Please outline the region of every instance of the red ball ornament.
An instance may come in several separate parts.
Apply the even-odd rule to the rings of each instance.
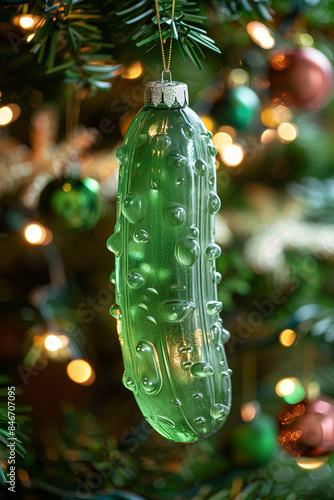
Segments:
[[[317,110],[327,105],[332,95],[333,81],[333,68],[331,63],[327,57],[317,49],[310,47],[303,47],[295,49],[287,48],[272,51],[270,55],[269,65],[270,69],[269,72],[270,92],[273,99],[277,98],[287,105],[302,109]]]
[[[302,401],[296,404],[288,404],[280,411],[278,416],[279,422],[279,444],[285,448],[290,454],[296,457],[320,457],[334,450],[334,401],[323,397],[309,401]]]

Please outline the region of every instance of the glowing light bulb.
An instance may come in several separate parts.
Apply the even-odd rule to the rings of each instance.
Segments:
[[[33,16],[29,15],[21,15],[19,21],[19,25],[24,29],[28,29],[34,26],[35,22]]]
[[[294,331],[289,329],[285,329],[280,333],[279,338],[280,343],[284,346],[287,347],[291,346],[294,342],[296,338],[296,335]]]
[[[143,69],[141,64],[139,61],[135,61],[130,67],[124,69],[122,73],[122,77],[126,79],[135,79],[141,76]]]
[[[242,161],[244,157],[244,153],[243,149],[240,145],[235,143],[227,146],[223,149],[222,153],[222,157],[225,164],[232,167],[238,166]]]
[[[70,362],[67,366],[66,370],[68,375],[71,380],[79,384],[90,385],[94,382],[95,378],[95,374],[90,365],[87,361],[80,359],[75,359]]]
[[[293,141],[297,138],[298,134],[298,129],[296,125],[292,123],[286,122],[279,124],[277,131],[280,138],[282,142],[286,142],[288,143]]]
[[[290,378],[285,378],[278,382],[275,389],[277,395],[281,397],[287,396],[292,394],[294,392],[295,388],[295,383],[294,379]]]
[[[44,228],[40,225],[38,224],[30,224],[25,228],[24,233],[25,239],[31,244],[42,244],[44,241],[46,236],[46,232]]]
[[[0,108],[0,125],[3,126],[7,125],[12,121],[13,115],[13,113],[9,106],[5,106]]]
[[[44,343],[45,348],[49,351],[56,351],[62,348],[63,347],[63,343],[62,339],[58,336],[51,334],[45,338]]]
[[[255,21],[253,21],[248,23],[246,28],[247,32],[254,42],[262,48],[269,49],[273,48],[276,42],[272,35],[270,30],[262,23]]]

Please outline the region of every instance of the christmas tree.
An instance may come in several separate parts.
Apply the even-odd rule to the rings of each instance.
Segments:
[[[2,0],[0,4],[1,54],[0,87],[0,235],[1,267],[0,290],[1,355],[0,498],[45,499],[105,498],[130,500],[321,499],[334,497],[334,400],[332,275],[334,250],[333,104],[334,2],[313,0],[163,1],[100,1],[62,0],[58,2]],[[156,195],[163,192],[163,209]],[[162,370],[161,355],[170,372]],[[175,423],[170,415],[183,415]]]

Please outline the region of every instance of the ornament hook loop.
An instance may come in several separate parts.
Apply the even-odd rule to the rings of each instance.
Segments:
[[[172,75],[170,70],[169,69],[167,70],[162,71],[161,76],[161,83],[165,83],[164,76],[165,73],[169,73],[169,83],[172,83]]]

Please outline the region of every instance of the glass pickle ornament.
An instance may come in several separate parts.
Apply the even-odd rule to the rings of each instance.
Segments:
[[[116,153],[120,164],[115,233],[108,239],[107,246],[115,254],[116,266],[115,276],[110,279],[115,282],[117,303],[112,306],[110,312],[117,320],[117,327],[125,368],[123,384],[132,391],[145,418],[164,437],[179,442],[193,442],[210,435],[222,426],[230,410],[231,398],[230,373],[226,362],[223,344],[228,340],[229,334],[223,327],[219,314],[223,305],[217,298],[217,284],[222,277],[216,271],[215,260],[222,252],[214,240],[214,217],[221,204],[216,192],[216,149],[211,140],[212,135],[195,112],[188,105],[188,88],[183,82],[149,82],[145,89],[145,104],[130,125],[122,147]]]

